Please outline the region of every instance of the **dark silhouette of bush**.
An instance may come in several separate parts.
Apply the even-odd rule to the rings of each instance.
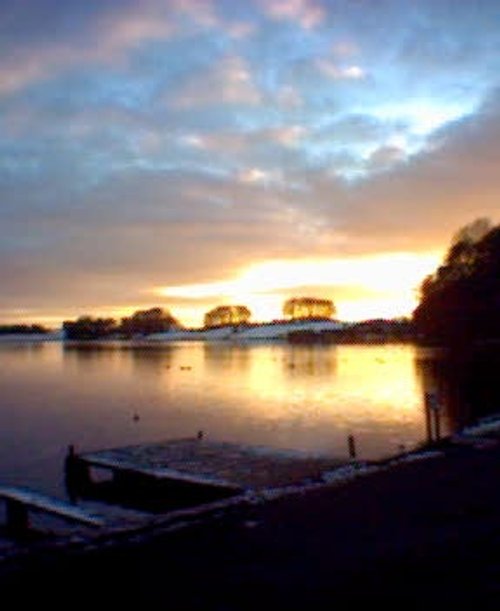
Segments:
[[[0,335],[17,334],[46,334],[51,331],[47,328],[38,324],[15,324],[11,325],[0,325]]]
[[[159,307],[155,307],[147,310],[138,310],[130,317],[122,318],[119,332],[128,337],[140,335],[147,335],[155,333],[159,333],[168,331],[174,327],[179,327],[178,321],[168,312]]]
[[[119,330],[116,321],[112,318],[93,318],[89,316],[83,316],[74,321],[63,321],[63,330],[66,339],[89,340],[99,339],[111,336]]]

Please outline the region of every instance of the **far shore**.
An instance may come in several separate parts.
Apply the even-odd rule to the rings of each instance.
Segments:
[[[209,328],[174,328],[168,331],[144,335],[125,336],[116,334],[90,339],[82,338],[82,341],[96,341],[103,342],[127,340],[162,342],[195,341],[228,341],[235,342],[280,340],[301,343],[317,342],[334,343],[371,343],[379,341],[412,341],[418,339],[410,332],[400,330],[389,321],[348,322],[328,319],[312,319],[310,320],[278,321],[260,323],[222,326]],[[63,329],[46,333],[17,333],[0,335],[0,342],[40,342],[63,341],[80,341],[66,338]]]

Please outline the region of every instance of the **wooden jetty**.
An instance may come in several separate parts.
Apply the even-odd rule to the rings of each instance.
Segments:
[[[228,494],[236,494],[240,492],[287,485],[321,478],[321,472],[337,467],[347,462],[332,458],[312,456],[298,452],[209,440],[199,436],[198,438],[180,439],[157,443],[132,446],[79,454],[77,459],[89,470],[93,467],[110,470],[118,481],[139,479],[176,484],[181,486],[210,489]]]
[[[16,534],[22,534],[29,530],[30,525],[28,511],[33,510],[53,515],[64,520],[78,523],[86,526],[99,527],[104,525],[103,520],[89,513],[83,509],[67,503],[61,500],[50,497],[38,492],[16,487],[0,486],[0,498],[6,502],[7,529]]]

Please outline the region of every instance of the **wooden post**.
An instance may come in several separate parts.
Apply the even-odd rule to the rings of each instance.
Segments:
[[[89,488],[92,482],[89,465],[75,453],[74,446],[70,445],[68,448],[68,453],[65,460],[65,476],[66,486],[70,494],[70,498],[76,498],[79,492],[85,493]]]
[[[349,456],[352,460],[356,458],[356,451],[355,440],[354,436],[352,434],[348,435],[348,444]]]
[[[440,420],[441,406],[437,392],[427,392],[425,395],[426,427],[427,427],[428,441],[439,441],[441,436],[440,427]]]
[[[434,425],[435,440],[438,441],[440,440],[440,411],[439,407],[437,407],[433,409]]]
[[[425,412],[426,426],[427,442],[429,443],[433,441],[432,423],[431,416],[431,393],[426,392],[425,395],[424,406]]]

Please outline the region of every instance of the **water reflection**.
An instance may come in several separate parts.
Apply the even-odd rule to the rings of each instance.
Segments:
[[[144,373],[149,374],[153,373],[162,374],[164,369],[170,369],[172,362],[172,358],[176,348],[170,344],[121,342],[73,342],[63,345],[63,355],[68,366],[74,363],[78,367],[96,366],[100,367],[110,365],[117,362],[129,364]]]
[[[76,344],[0,345],[0,481],[39,486],[42,481],[53,492],[56,472],[59,477],[67,446],[73,442],[80,451],[196,435],[197,430],[204,430],[209,438],[348,457],[347,435],[354,434],[360,458],[376,458],[396,452],[402,444],[409,449],[426,438],[424,393],[434,389],[445,404],[442,417],[443,434],[453,431],[475,418],[498,410],[500,395],[497,379],[500,370],[498,354],[458,357],[408,345],[290,345],[279,343],[245,345],[189,343],[150,345],[121,342],[101,344]]]
[[[128,351],[127,355],[131,360],[132,366],[141,374],[146,374],[163,375],[165,371],[171,368],[174,358],[175,348],[168,345],[156,346],[142,345]]]
[[[97,342],[76,342],[62,344],[62,354],[65,366],[85,369],[89,367],[101,367],[106,366],[121,359],[124,348],[112,343],[106,344]]]
[[[500,385],[498,381],[500,372],[500,349],[491,347],[466,351],[452,352],[441,349],[420,349],[416,358],[416,370],[424,393],[434,393],[442,408],[442,420],[446,433],[453,433],[483,417],[498,413],[500,409]]]
[[[422,400],[417,388],[413,368],[413,348],[406,346],[343,346],[271,344],[243,345],[221,343],[209,344],[179,344],[155,346],[111,344],[95,347],[99,365],[95,371],[94,386],[102,386],[103,395],[108,395],[112,376],[121,376],[120,385],[129,377],[135,388],[128,397],[140,396],[140,414],[151,405],[151,418],[182,411],[189,426],[188,435],[200,428],[219,438],[330,453],[345,452],[347,435],[355,434],[366,458],[392,452],[402,444],[412,446],[423,438]],[[91,344],[83,346],[72,346],[68,352],[79,360],[89,375],[87,360],[93,349]],[[154,388],[159,394],[151,400],[145,377],[145,372],[157,374],[162,388]],[[106,372],[106,379],[99,379],[98,371]],[[158,426],[156,432],[166,429]]]
[[[332,379],[335,377],[337,368],[337,353],[336,346],[327,346],[319,344],[304,345],[291,345],[286,356],[281,360],[285,376],[294,379],[303,377],[310,378],[321,378]]]
[[[243,344],[229,344],[220,342],[211,344],[207,343],[203,345],[203,355],[204,365],[207,371],[212,371],[219,375],[220,373],[240,372],[248,370],[251,359],[251,346]]]

